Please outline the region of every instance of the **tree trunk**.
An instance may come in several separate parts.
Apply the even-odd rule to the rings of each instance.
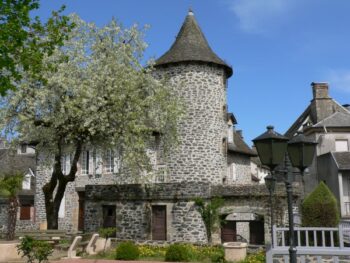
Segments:
[[[61,159],[62,155],[60,142],[58,145],[58,153],[56,153],[54,158],[55,160],[52,174],[49,182],[44,185],[42,189],[44,194],[46,214],[47,224],[47,229],[58,229],[58,216],[60,207],[68,182],[74,182],[77,169],[77,164],[81,153],[82,147],[82,142],[78,141],[75,146],[75,151],[73,160],[71,165],[71,169],[68,175],[63,175],[61,165]]]
[[[43,188],[45,199],[46,216],[47,222],[47,228],[50,229],[58,229],[58,216],[61,203],[62,199],[63,199],[67,183],[66,178],[58,176],[58,186],[57,188],[55,187],[54,191],[49,191],[52,190],[48,187]],[[55,177],[54,174],[53,177]]]
[[[16,196],[9,198],[8,211],[7,233],[6,237],[8,241],[9,240],[14,240],[15,238],[15,234],[17,217],[18,201]]]

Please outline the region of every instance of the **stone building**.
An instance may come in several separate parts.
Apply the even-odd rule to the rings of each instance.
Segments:
[[[26,230],[36,228],[34,206],[35,184],[36,181],[35,174],[36,163],[35,152],[33,148],[26,144],[22,144],[18,149],[12,149],[6,144],[6,140],[0,139],[0,177],[5,175],[9,176],[20,173],[24,176],[21,189],[18,193],[18,198],[19,206],[16,227],[19,230]],[[6,197],[2,197],[0,193],[0,228],[3,233],[6,231],[8,214],[7,207],[8,202]]]
[[[253,244],[263,244],[269,240],[269,212],[268,191],[252,177],[250,158],[257,155],[244,141],[240,132],[235,130],[236,120],[233,114],[227,112],[227,79],[233,75],[233,69],[212,51],[191,10],[181,28],[174,43],[167,52],[156,61],[156,77],[166,77],[173,85],[175,94],[184,102],[186,109],[185,117],[180,121],[178,128],[180,144],[170,153],[168,158],[162,158],[157,150],[160,138],[155,135],[148,151],[154,173],[146,176],[141,184],[135,179],[129,179],[121,176],[118,158],[110,149],[101,154],[100,150],[86,147],[82,153],[75,182],[68,184],[59,215],[59,228],[70,230],[96,231],[101,227],[117,227],[117,237],[121,239],[132,239],[141,242],[178,242],[207,243],[205,226],[193,200],[198,197],[208,201],[214,197],[222,197],[225,201],[220,211],[222,219],[227,222],[213,234],[214,243],[244,239]],[[35,200],[37,227],[45,228],[46,224],[44,198],[41,190],[50,175],[50,171],[41,164],[40,155],[38,161]],[[70,156],[63,156],[63,172],[68,171],[70,166]],[[277,191],[278,200],[283,200],[284,196],[283,191]],[[283,214],[286,206],[281,202],[278,212]]]
[[[305,194],[309,193],[317,186],[320,181],[324,181],[332,191],[338,200],[342,219],[349,220],[350,216],[350,121],[350,108],[348,104],[341,105],[329,96],[329,87],[327,83],[312,83],[313,98],[310,104],[287,131],[286,136],[291,137],[298,131],[303,130],[305,136],[313,138],[317,142],[316,155],[311,166],[308,173],[303,178]]]

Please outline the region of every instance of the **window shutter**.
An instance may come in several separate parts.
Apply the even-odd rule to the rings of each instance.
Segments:
[[[31,218],[31,206],[29,205],[22,205],[20,208],[20,220],[30,220]]]

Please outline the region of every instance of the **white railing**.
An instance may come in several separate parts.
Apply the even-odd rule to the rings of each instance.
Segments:
[[[294,237],[295,235],[295,246],[297,250],[297,254],[301,263],[306,262],[306,256],[313,256],[318,263],[322,262],[324,256],[331,256],[335,263],[339,262],[339,256],[349,256],[350,254],[350,225],[346,224],[339,224],[339,227],[335,228],[302,227],[295,227]],[[266,262],[272,263],[273,258],[277,256],[282,257],[285,263],[288,263],[289,247],[289,228],[285,227],[279,227],[273,226],[273,238],[274,242],[266,254]],[[345,261],[350,263],[350,256],[349,261]]]

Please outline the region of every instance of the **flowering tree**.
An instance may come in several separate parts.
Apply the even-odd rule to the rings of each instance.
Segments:
[[[100,29],[94,24],[85,22],[76,16],[72,16],[71,21],[75,25],[62,47],[55,50],[52,55],[45,57],[43,62],[46,69],[44,73],[45,82],[40,82],[27,74],[17,91],[9,93],[0,104],[5,131],[16,135],[21,140],[36,142],[38,152],[53,157],[51,178],[43,187],[48,229],[58,229],[58,212],[67,184],[74,181],[77,171],[77,164],[84,145],[98,145],[111,148],[118,148],[123,162],[129,169],[128,175],[149,168],[149,160],[146,151],[150,137],[155,131],[163,136],[162,150],[166,151],[176,140],[176,129],[178,117],[181,112],[179,105],[165,81],[153,79],[152,66],[142,67],[143,53],[146,47],[143,37],[143,31],[136,26],[129,28],[123,28],[114,20]],[[61,164],[64,147],[69,145],[73,156],[70,170],[67,175],[63,174]]]

